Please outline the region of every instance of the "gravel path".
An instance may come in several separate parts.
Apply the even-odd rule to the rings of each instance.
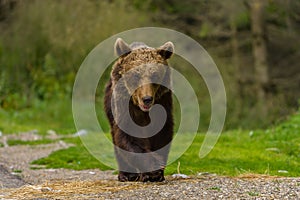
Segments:
[[[253,175],[235,178],[223,177],[208,175],[203,175],[186,179],[175,179],[168,175],[163,183],[123,183],[116,181],[117,178],[112,171],[101,171],[96,169],[90,170],[77,171],[64,169],[46,169],[32,170],[29,163],[33,160],[49,155],[53,151],[70,146],[61,141],[56,143],[44,145],[26,146],[27,145],[13,146],[3,145],[5,146],[0,148],[0,199],[103,199],[204,199],[300,199],[300,178],[279,178]]]
[[[187,180],[168,181],[163,184],[151,184],[146,188],[114,192],[107,192],[98,195],[104,199],[108,196],[111,199],[163,199],[258,199],[300,199],[300,179],[263,179],[259,178],[251,179],[241,179],[221,177],[204,177],[200,178],[196,178]]]
[[[52,144],[34,145],[32,146],[26,145],[8,146],[0,148],[0,166],[2,165],[2,171],[0,167],[0,186],[2,185],[2,188],[18,187],[21,183],[15,185],[11,184],[9,179],[3,178],[4,174],[8,174],[7,171],[10,171],[11,179],[16,179],[16,176],[25,183],[33,185],[34,184],[41,184],[47,181],[63,180],[74,180],[79,181],[88,180],[111,179],[117,178],[112,175],[112,171],[106,171],[104,172],[97,169],[77,171],[73,170],[65,169],[36,169],[34,170],[30,167],[36,167],[30,164],[31,162],[37,159],[48,156],[52,152],[61,149],[67,148],[71,146],[61,141],[58,142]]]
[[[7,199],[150,199],[148,200],[164,199],[168,200],[173,199],[254,199],[300,199],[300,179],[290,178],[239,178],[217,177],[197,177],[181,180],[175,180],[167,176],[167,180],[162,183],[122,183],[115,180],[87,181],[60,181],[47,183],[40,185],[30,186],[26,186],[16,189],[4,189],[0,190],[0,198]],[[1,192],[3,193],[1,197]]]
[[[0,165],[0,188],[11,188],[20,187],[26,184],[21,178],[10,173],[4,166]]]

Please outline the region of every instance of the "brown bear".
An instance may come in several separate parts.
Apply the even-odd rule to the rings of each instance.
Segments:
[[[169,67],[167,61],[174,52],[174,46],[171,41],[157,48],[150,47],[140,42],[135,42],[129,45],[120,38],[115,41],[115,52],[118,57],[112,68],[111,75],[105,90],[105,99],[104,104],[106,114],[109,120],[114,147],[115,154],[117,161],[119,170],[118,181],[148,181],[155,182],[164,180],[164,169],[166,165],[170,146],[173,135],[172,98],[171,83],[171,72]]]

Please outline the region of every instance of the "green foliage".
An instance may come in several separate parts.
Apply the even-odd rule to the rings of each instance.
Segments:
[[[286,8],[287,3],[286,2],[286,6],[283,2],[277,3],[271,0],[266,9],[266,10],[270,15],[268,16],[272,16],[267,19],[272,23],[282,27],[285,27],[286,25],[286,18],[288,14]]]
[[[130,5],[123,1],[116,1],[114,4],[107,1],[85,1],[75,0],[70,2],[66,0],[61,1],[44,0],[46,1],[39,1],[19,2],[9,19],[9,25],[6,25],[0,35],[0,63],[1,67],[0,82],[0,106],[6,108],[13,108],[18,109],[31,105],[31,100],[36,97],[43,100],[55,99],[59,99],[63,96],[70,96],[75,75],[76,72],[84,58],[91,49],[101,41],[114,34],[121,31],[139,26],[145,22],[144,14],[137,10],[133,10]],[[20,97],[25,99],[25,103],[14,96],[17,92]],[[14,105],[16,101],[19,105]]]
[[[15,109],[17,113],[23,109],[35,106],[36,99],[44,101],[62,101],[71,96],[73,83],[78,69],[83,60],[93,47],[108,37],[122,31],[141,26],[161,26],[171,28],[187,34],[198,41],[209,51],[221,72],[225,83],[228,99],[228,119],[226,123],[226,128],[250,128],[265,127],[288,114],[296,105],[295,99],[299,98],[297,67],[299,54],[297,12],[300,4],[296,1],[283,2],[278,0],[269,1],[266,10],[266,23],[268,42],[268,60],[270,67],[270,85],[265,86],[270,97],[269,113],[264,117],[258,112],[256,92],[250,88],[255,88],[255,74],[253,70],[252,45],[252,38],[249,8],[245,6],[247,1],[219,1],[193,0],[189,1],[171,0],[166,1],[154,0],[132,0],[96,1],[64,0],[60,1],[46,0],[40,1],[34,0],[29,2],[18,1],[13,9],[6,12],[5,20],[0,21],[0,64],[1,68],[0,79],[0,107],[9,110]],[[185,63],[180,67],[194,84],[196,92],[200,101],[202,124],[207,127],[209,122],[210,108],[209,94],[202,92],[205,88],[205,83],[190,70],[191,66]],[[103,120],[104,114],[100,109],[102,109],[103,90],[101,87],[97,92],[97,103],[99,103],[99,110],[98,116]],[[98,84],[106,83],[108,76],[105,76]],[[233,50],[234,38],[236,42],[237,49]],[[236,64],[233,60],[234,55],[238,60]],[[108,125],[104,121],[104,126]]]
[[[211,28],[209,23],[203,23],[201,27],[201,29],[199,35],[201,38],[205,38],[209,36],[211,33],[211,29],[213,28]]]
[[[58,72],[56,72],[57,68],[56,69],[57,63],[54,57],[49,53],[47,53],[44,58],[44,62],[41,68],[34,68],[30,71],[33,82],[32,86],[37,96],[43,99],[51,99],[53,94],[56,98],[62,98],[64,94],[66,94],[67,91],[70,92],[69,88],[66,92],[65,89],[60,84],[57,80]],[[65,87],[67,86],[66,84]]]
[[[149,0],[143,1],[135,0],[131,3],[138,9],[142,9],[146,11],[149,10],[153,12],[153,11],[160,12],[158,11],[165,12],[166,12],[170,14],[190,14],[197,11],[198,10],[202,8],[205,3],[205,1],[201,0],[192,0],[188,1],[170,0],[166,1],[154,0]]]
[[[245,11],[246,12],[239,13],[239,15],[237,15],[234,21],[235,25],[236,25],[237,29],[241,30],[242,29],[250,29],[250,18],[249,13]]]

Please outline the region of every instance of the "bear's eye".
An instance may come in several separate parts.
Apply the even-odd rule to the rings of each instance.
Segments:
[[[136,86],[138,84],[140,79],[140,75],[137,73],[132,73],[128,78],[127,83],[133,86]]]
[[[151,79],[154,83],[155,82],[159,81],[160,76],[159,72],[152,72],[151,75]]]
[[[134,80],[139,80],[140,78],[140,74],[136,73],[134,73],[133,72],[132,77]]]

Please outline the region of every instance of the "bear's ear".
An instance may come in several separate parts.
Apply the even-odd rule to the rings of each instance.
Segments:
[[[124,39],[118,38],[115,43],[114,48],[115,54],[119,57],[123,55],[127,54],[131,52],[131,49],[127,43],[122,40]]]
[[[158,53],[165,59],[169,59],[172,55],[174,51],[174,47],[173,43],[169,41],[170,42],[167,42],[163,45],[157,49]]]

